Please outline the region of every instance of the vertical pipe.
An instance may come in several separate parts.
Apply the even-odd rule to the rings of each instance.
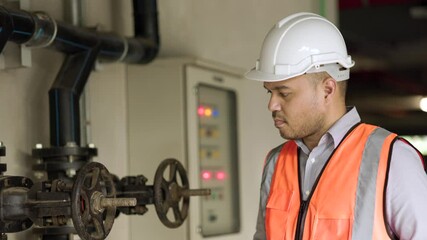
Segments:
[[[67,22],[77,27],[84,26],[83,11],[83,4],[82,0],[66,0],[66,5],[64,9],[66,18],[65,18]],[[87,100],[88,91],[83,91],[80,97],[79,103],[79,107],[80,119],[79,118],[80,126],[80,135],[81,145],[83,146],[87,145],[88,135],[88,128],[85,123],[87,119],[88,114],[87,103],[86,98]]]
[[[157,0],[133,0],[134,18],[134,29],[136,38],[143,38],[147,42],[147,46],[144,57],[140,61],[140,63],[147,63],[152,61],[156,57],[159,50],[159,43],[160,41],[158,27],[158,23]]]
[[[73,142],[80,146],[80,132],[76,130],[80,130],[80,123],[76,119],[80,119],[78,100],[79,99],[76,93],[69,91],[65,89],[56,88],[49,91],[50,115],[50,120],[52,124],[50,125],[51,139],[51,146],[64,146],[68,143]]]
[[[92,70],[100,49],[100,45],[98,43],[94,48],[73,54],[67,55],[67,56],[62,66],[52,87],[49,91],[50,117],[50,136],[52,146],[64,146],[68,143],[76,143],[79,147],[81,142],[80,135],[80,113],[79,100],[82,92]]]
[[[67,22],[75,26],[82,26],[82,0],[67,0],[66,3],[65,11],[64,15],[67,17],[65,18]]]

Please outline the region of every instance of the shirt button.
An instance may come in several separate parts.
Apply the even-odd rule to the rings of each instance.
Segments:
[[[310,192],[309,190],[306,190],[305,193],[307,196],[311,193]]]
[[[312,158],[311,161],[313,164],[315,162],[315,158]]]

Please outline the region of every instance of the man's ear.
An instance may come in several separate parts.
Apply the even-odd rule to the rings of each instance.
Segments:
[[[324,98],[327,99],[331,99],[331,97],[335,95],[337,91],[337,84],[336,80],[331,77],[328,77],[323,80],[323,85],[322,83],[323,88]]]

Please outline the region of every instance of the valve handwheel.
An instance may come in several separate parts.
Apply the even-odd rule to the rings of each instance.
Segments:
[[[106,238],[110,231],[114,222],[117,207],[112,204],[105,203],[107,198],[114,199],[116,195],[116,192],[113,180],[109,172],[105,166],[96,162],[91,162],[82,167],[78,172],[77,177],[74,183],[71,197],[72,203],[72,208],[71,206],[73,224],[77,232],[82,240],[102,240]]]
[[[162,223],[169,228],[176,228],[180,226],[186,218],[188,214],[189,202],[189,184],[186,172],[181,163],[175,159],[165,159],[159,166],[155,174],[154,185],[154,203],[157,214]],[[168,216],[169,210],[172,210],[173,216]],[[168,166],[169,168],[167,173]]]

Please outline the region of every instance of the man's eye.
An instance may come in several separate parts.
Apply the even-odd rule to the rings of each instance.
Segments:
[[[285,97],[286,97],[290,94],[288,93],[280,93],[280,96]]]

